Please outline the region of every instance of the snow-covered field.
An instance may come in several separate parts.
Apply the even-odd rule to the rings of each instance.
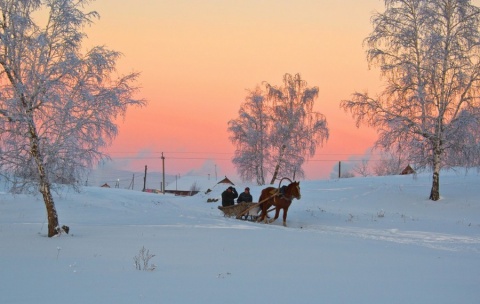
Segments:
[[[207,203],[207,199],[218,197],[226,186],[216,186],[209,196],[203,193],[190,197],[145,193],[133,190],[87,187],[79,194],[67,190],[55,199],[61,224],[70,225],[70,234],[48,239],[45,211],[42,198],[0,193],[0,304],[33,303],[90,303],[331,303],[480,303],[480,176],[475,172],[442,172],[441,179],[441,201],[435,202],[428,200],[431,183],[430,175],[357,178],[334,180],[301,181],[302,198],[293,202],[288,215],[288,227],[281,226],[281,219],[269,225],[226,218],[216,207],[221,203]],[[153,271],[135,270],[134,259],[143,247],[155,256],[148,261]],[[255,198],[259,196],[261,188],[249,185]],[[237,190],[242,190],[244,185],[237,185]]]

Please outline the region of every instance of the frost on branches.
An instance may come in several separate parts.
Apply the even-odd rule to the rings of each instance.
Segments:
[[[357,126],[363,123],[379,129],[379,138],[376,145],[387,150],[400,149],[417,168],[430,168],[433,172],[433,180],[429,198],[435,201],[440,199],[440,168],[462,164],[466,166],[479,166],[479,143],[478,126],[480,118],[479,104],[480,72],[480,8],[471,5],[471,1],[459,0],[440,1],[436,0],[387,0],[385,13],[375,13],[372,19],[374,31],[364,40],[367,47],[367,59],[369,64],[378,66],[386,83],[385,90],[377,96],[371,96],[367,93],[355,92],[351,99],[342,101],[341,107],[356,118]]]
[[[318,87],[308,87],[307,83],[299,74],[293,75],[285,74],[283,78],[283,86],[274,86],[265,82],[262,87],[258,86],[248,94],[239,111],[239,117],[229,122],[230,139],[236,148],[233,162],[236,166],[240,176],[245,180],[251,180],[255,179],[258,185],[264,185],[268,174],[271,174],[270,184],[283,177],[295,178],[304,176],[302,166],[306,159],[314,155],[318,145],[322,145],[328,138],[328,130],[326,118],[320,113],[313,111],[314,100],[318,97]]]
[[[145,101],[132,98],[137,88],[132,86],[139,74],[134,73],[114,78],[116,62],[121,54],[102,47],[95,47],[83,54],[81,50],[81,44],[86,35],[81,30],[86,26],[91,25],[98,16],[96,12],[86,12],[82,10],[89,1],[64,1],[13,0],[0,2],[1,17],[0,24],[0,162],[3,172],[12,182],[14,191],[40,191],[45,203],[48,219],[48,237],[57,234],[58,218],[51,192],[55,184],[60,183],[75,186],[83,171],[91,166],[93,162],[103,157],[100,148],[107,146],[117,134],[117,127],[114,122],[117,117],[124,115],[129,105],[144,105]],[[34,16],[41,12],[48,15],[43,24],[38,24]]]

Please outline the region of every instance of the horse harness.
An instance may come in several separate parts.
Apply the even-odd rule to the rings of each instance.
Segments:
[[[281,198],[290,201],[294,200],[293,199],[293,195],[292,197],[288,197],[285,192],[286,192],[287,186],[283,186],[275,190],[275,192],[273,194],[273,198],[276,203],[276,199],[280,197]]]

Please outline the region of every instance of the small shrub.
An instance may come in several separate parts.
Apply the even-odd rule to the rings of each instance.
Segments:
[[[134,260],[135,268],[138,270],[148,271],[152,271],[156,269],[156,265],[152,263],[153,264],[150,264],[150,260],[155,256],[154,254],[150,254],[149,250],[147,250],[143,245],[142,247],[139,251],[138,255],[137,255],[133,258]]]

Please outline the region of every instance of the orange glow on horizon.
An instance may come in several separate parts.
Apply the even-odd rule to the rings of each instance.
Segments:
[[[319,95],[314,109],[326,115],[330,130],[330,138],[305,167],[307,178],[327,178],[332,168],[339,160],[348,159],[348,155],[363,154],[374,142],[377,133],[366,127],[356,128],[352,117],[339,108],[340,101],[348,98],[356,91],[378,92],[381,84],[378,71],[368,69],[362,42],[371,30],[370,18],[373,11],[383,9],[383,1],[376,0],[358,1],[311,1],[305,0],[281,2],[270,0],[260,2],[251,0],[230,2],[207,1],[152,1],[146,6],[133,1],[97,0],[88,8],[98,11],[102,18],[86,31],[89,37],[86,46],[105,45],[124,54],[118,65],[119,73],[141,72],[139,96],[150,102],[146,108],[129,108],[125,120],[119,120],[119,135],[108,150],[113,158],[119,155],[149,153],[155,158],[132,162],[138,171],[146,164],[160,170],[159,153],[171,158],[166,172],[172,174],[185,173],[210,161],[218,163],[218,175],[236,176],[236,172],[230,161],[233,156],[234,148],[228,139],[227,122],[237,117],[239,108],[247,94],[247,89],[251,89],[265,81],[280,86],[284,73],[300,73],[310,86],[319,86]],[[173,153],[190,153],[183,159]]]

